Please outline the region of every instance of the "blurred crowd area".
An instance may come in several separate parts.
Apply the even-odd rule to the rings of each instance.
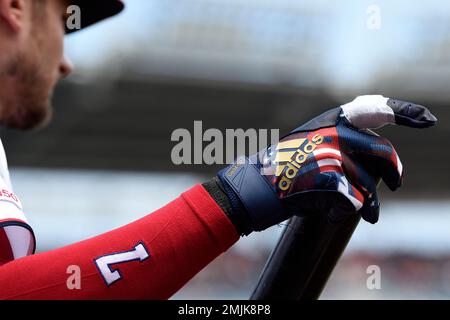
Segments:
[[[364,300],[387,299],[391,300],[408,299],[448,299],[450,295],[450,256],[429,257],[400,253],[394,253],[387,255],[377,255],[365,251],[361,252],[346,253],[337,266],[328,283],[320,299],[330,300],[360,299]],[[249,257],[237,254],[233,250],[217,259],[210,267],[200,274],[179,293],[173,299],[248,299],[251,295],[258,280],[258,273],[255,274],[255,266],[264,265],[269,252],[259,252],[259,257]],[[380,265],[381,275],[381,289],[368,289],[367,284],[368,275],[366,266],[373,265]],[[236,270],[239,270],[239,276],[236,275]]]
[[[190,165],[175,166],[171,161],[171,133],[178,128],[192,129],[194,121],[202,120],[205,128],[234,128],[280,129],[282,134],[326,110],[344,103],[361,94],[380,94],[427,105],[441,120],[436,128],[424,131],[391,127],[379,131],[395,144],[407,170],[404,185],[396,194],[381,188],[382,207],[380,223],[376,225],[360,224],[323,294],[323,299],[351,299],[450,298],[450,152],[445,146],[450,133],[450,89],[450,1],[384,1],[209,0],[125,0],[128,8],[119,17],[67,37],[65,50],[76,66],[76,72],[58,87],[54,97],[55,114],[53,123],[45,130],[27,134],[1,129],[0,133],[8,155],[16,193],[20,196],[37,235],[39,251],[50,250],[113,229],[145,215],[162,206],[190,187],[211,177],[222,166]],[[267,258],[276,243],[283,225],[244,239],[205,269],[174,298],[245,299],[249,297]],[[381,272],[381,288],[373,290],[367,288],[367,267],[377,265]],[[110,197],[120,189],[121,197]]]

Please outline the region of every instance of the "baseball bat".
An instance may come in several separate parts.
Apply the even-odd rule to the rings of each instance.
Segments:
[[[265,266],[250,300],[313,300],[319,298],[330,276],[349,241],[360,220],[359,214],[350,216],[340,223],[330,223],[327,218],[328,212],[322,212],[303,217],[294,217],[288,223]]]

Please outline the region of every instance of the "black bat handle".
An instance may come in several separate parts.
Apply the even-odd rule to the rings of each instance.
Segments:
[[[345,249],[360,220],[360,215],[349,216],[345,221],[335,224],[328,223],[327,213],[311,215],[303,218],[295,217],[290,220],[265,266],[250,300],[308,300],[318,299],[340,257]]]

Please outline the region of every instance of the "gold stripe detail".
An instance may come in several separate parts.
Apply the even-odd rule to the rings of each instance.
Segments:
[[[295,148],[299,148],[306,140],[306,138],[301,138],[303,139],[296,139],[280,142],[277,146],[276,150],[291,149]]]

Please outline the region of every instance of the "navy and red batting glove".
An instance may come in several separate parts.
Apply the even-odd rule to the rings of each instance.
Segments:
[[[374,129],[390,124],[395,124],[418,128],[425,128],[433,125],[438,121],[425,107],[411,103],[378,96],[360,96],[353,101],[323,114],[294,130],[278,143],[249,158],[242,158],[218,173],[218,184],[227,197],[231,206],[231,219],[241,234],[248,234],[254,231],[262,231],[295,215],[304,216],[321,211],[329,212],[328,218],[332,222],[339,222],[349,215],[360,213],[367,222],[374,223],[378,222],[380,205],[377,194],[377,186],[381,178],[389,188],[394,191],[401,186],[403,175],[403,167],[397,152],[388,140],[377,135],[368,129]]]

